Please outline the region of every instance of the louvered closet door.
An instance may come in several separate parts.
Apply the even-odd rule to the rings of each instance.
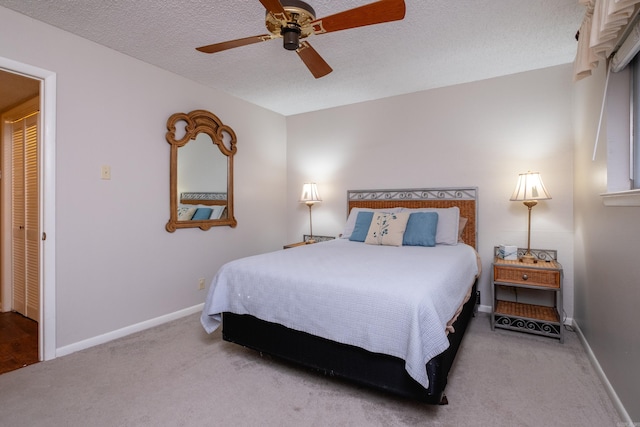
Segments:
[[[13,123],[12,142],[12,164],[11,168],[12,174],[12,265],[13,298],[12,309],[26,316],[26,235],[24,222],[25,202],[24,169],[26,129],[25,120],[21,120]]]
[[[34,114],[13,124],[12,159],[12,226],[13,234],[12,238],[13,288],[13,309],[26,316],[37,321],[39,320],[39,239],[40,235],[39,230],[38,159],[38,114]]]

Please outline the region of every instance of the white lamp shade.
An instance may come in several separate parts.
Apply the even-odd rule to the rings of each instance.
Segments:
[[[321,202],[322,201],[319,196],[316,183],[305,183],[303,186],[302,193],[300,198],[300,202],[311,203]]]
[[[517,201],[540,200],[551,199],[550,195],[546,189],[538,172],[528,172],[519,175],[518,181],[514,191],[510,199],[512,201]]]

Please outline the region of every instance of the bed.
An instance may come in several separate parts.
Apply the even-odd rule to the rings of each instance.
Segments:
[[[477,252],[477,188],[437,188],[401,190],[352,190],[347,192],[348,218],[341,238],[245,258],[225,264],[213,280],[201,317],[204,328],[210,333],[221,325],[224,340],[309,367],[324,373],[413,399],[435,404],[447,403],[444,392],[448,374],[475,308],[477,279],[481,270]],[[420,236],[416,242],[408,236]]]
[[[226,219],[227,215],[227,192],[184,192],[180,194],[177,218],[180,221],[195,220],[209,220]]]

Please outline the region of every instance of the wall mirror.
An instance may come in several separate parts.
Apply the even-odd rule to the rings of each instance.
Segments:
[[[172,232],[180,228],[199,228],[205,231],[214,226],[226,226],[235,227],[237,222],[234,216],[233,200],[233,159],[237,149],[235,132],[221,122],[217,116],[205,110],[195,110],[189,113],[177,113],[170,116],[167,122],[166,140],[171,145],[170,162],[170,218],[166,226],[167,231]]]

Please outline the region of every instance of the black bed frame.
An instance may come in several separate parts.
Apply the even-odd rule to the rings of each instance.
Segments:
[[[448,375],[468,325],[475,313],[477,285],[477,279],[473,285],[470,299],[464,305],[462,311],[453,325],[455,332],[448,335],[450,345],[448,349],[431,359],[426,365],[429,384],[427,390],[405,371],[405,361],[397,357],[371,352],[358,347],[340,343],[288,328],[279,324],[267,322],[250,315],[241,315],[227,312],[223,313],[222,335],[224,340],[234,343],[317,370],[327,375],[339,377],[398,395],[432,404],[448,404],[444,391],[447,384]],[[464,237],[466,242],[477,249],[477,188],[441,188],[437,189],[398,190],[357,190],[348,192],[348,202],[349,210],[354,207],[387,207],[398,205],[409,207],[448,207],[454,205],[461,207],[461,215],[469,219]]]
[[[317,370],[327,375],[339,377],[409,398],[432,404],[444,404],[448,403],[444,394],[447,378],[470,319],[474,316],[476,300],[476,283],[473,287],[472,295],[454,324],[455,332],[448,335],[450,344],[449,348],[425,364],[430,386],[426,389],[406,373],[404,360],[393,356],[370,352],[359,347],[343,344],[291,329],[278,324],[264,321],[250,315],[240,315],[227,312],[223,314],[222,339]]]

